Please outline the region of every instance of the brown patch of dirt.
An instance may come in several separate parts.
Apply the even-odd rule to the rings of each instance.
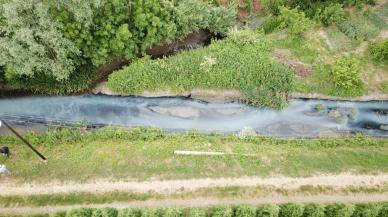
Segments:
[[[248,17],[252,15],[258,15],[261,11],[261,0],[239,0],[239,5],[243,5],[247,3],[244,2],[251,1],[253,6],[252,10],[249,10],[245,8],[239,7],[238,13],[238,17],[240,20],[244,20]],[[219,2],[220,4],[225,6],[229,4],[230,0],[219,0]]]
[[[303,79],[310,78],[312,73],[312,66],[308,64],[302,62],[293,57],[290,51],[285,49],[277,49],[272,53],[272,57],[276,60],[286,65],[294,71],[295,73],[296,78],[300,80]]]

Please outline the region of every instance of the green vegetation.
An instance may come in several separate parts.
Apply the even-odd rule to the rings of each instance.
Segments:
[[[167,217],[204,216],[205,212],[209,216],[236,217],[241,215],[241,210],[246,210],[249,206],[249,214],[244,216],[249,217],[253,216],[262,217],[316,217],[320,216],[327,217],[357,217],[361,216],[366,217],[385,217],[387,213],[386,211],[388,205],[385,203],[359,204],[347,204],[339,203],[324,205],[316,203],[310,204],[305,204],[289,203],[284,205],[280,205],[270,204],[257,207],[245,205],[241,205],[231,206],[227,205],[210,208],[202,208],[204,209],[194,208],[185,210],[176,208],[158,209],[129,209],[117,210],[113,208],[94,209],[88,208],[80,208],[71,210],[67,212],[66,217],[95,217],[97,216],[108,217]],[[317,209],[319,214],[322,209],[326,209],[324,215],[309,215],[313,209]],[[63,212],[50,214],[50,216],[63,216]],[[96,213],[104,213],[103,215],[95,214]],[[309,209],[309,213],[305,211]],[[39,215],[42,216],[49,216],[47,215]]]
[[[138,0],[130,1],[123,0],[105,1],[97,1],[91,0],[79,1],[63,0],[58,2],[39,0],[6,0],[0,2],[0,67],[5,68],[5,75],[1,82],[14,88],[20,88],[33,90],[37,92],[65,94],[87,89],[98,76],[94,71],[100,66],[117,58],[124,58],[131,59],[143,53],[153,45],[169,42],[201,29],[207,29],[215,33],[225,34],[234,21],[236,12],[236,6],[232,5],[228,7],[216,6],[204,1],[189,0],[169,1],[159,1],[155,0],[145,1]]]
[[[375,42],[370,44],[368,50],[369,53],[375,61],[384,62],[388,63],[388,41],[386,38],[386,40]]]
[[[231,135],[219,135],[215,134],[205,135],[192,132],[185,134],[166,134],[158,130],[144,129],[146,130],[133,129],[128,131],[119,129],[106,128],[95,132],[68,131],[70,130],[53,131],[40,135],[27,135],[28,140],[50,159],[43,165],[32,152],[23,146],[17,138],[4,136],[0,137],[0,146],[8,145],[13,153],[12,159],[0,156],[0,164],[6,164],[12,173],[10,180],[23,181],[48,182],[52,179],[66,181],[83,181],[106,177],[110,177],[114,179],[129,178],[140,180],[147,180],[152,177],[162,179],[179,179],[209,177],[268,176],[278,174],[295,177],[307,176],[319,173],[339,173],[351,170],[354,173],[371,174],[381,172],[387,172],[388,159],[387,140],[360,136],[345,138],[295,139],[285,139],[266,137],[252,136],[241,138]],[[182,156],[173,154],[174,150],[233,152],[236,155],[212,156]],[[244,154],[254,154],[254,156],[244,156]]]
[[[290,9],[285,7],[281,7],[279,8],[280,12],[278,19],[279,18],[281,22],[279,28],[287,28],[287,29],[291,35],[299,35],[299,36],[304,32],[308,30],[312,27],[312,22],[310,19],[306,18],[305,14],[303,11],[299,11],[298,8]]]
[[[352,57],[343,57],[345,58],[338,59],[335,64],[332,65],[331,75],[332,75],[334,83],[337,87],[347,90],[358,91],[362,93],[363,84],[361,78],[361,71],[360,64],[356,58]],[[358,95],[357,93],[353,95]]]
[[[352,186],[341,188],[338,187],[334,188],[330,186],[318,186],[304,185],[294,189],[266,186],[254,186],[246,187],[238,186],[216,187],[201,188],[196,190],[186,190],[168,194],[152,192],[141,193],[137,192],[122,192],[116,191],[101,193],[75,193],[53,194],[35,195],[13,196],[0,196],[0,207],[21,207],[25,206],[32,207],[59,205],[76,205],[99,204],[118,202],[143,201],[155,200],[182,199],[190,199],[206,197],[219,198],[233,198],[237,197],[244,198],[255,198],[268,196],[270,194],[274,194],[286,196],[334,194],[351,194],[362,193],[366,194],[381,193],[386,193],[388,190],[388,185],[378,185],[366,187]],[[245,213],[251,213],[249,206],[240,211],[242,216]],[[313,213],[319,212],[315,210],[309,210]]]
[[[256,105],[262,105],[277,108],[281,108],[286,104],[289,93],[293,85],[293,73],[286,67],[279,63],[273,61],[270,57],[271,43],[263,34],[258,33],[248,30],[234,32],[229,35],[227,39],[213,42],[210,46],[192,51],[182,52],[174,56],[163,59],[153,60],[146,58],[137,61],[121,70],[114,72],[109,78],[108,83],[108,87],[112,90],[120,93],[137,95],[144,91],[171,90],[177,92],[187,91],[196,88],[225,89],[236,89],[242,91],[245,95],[246,101]]]

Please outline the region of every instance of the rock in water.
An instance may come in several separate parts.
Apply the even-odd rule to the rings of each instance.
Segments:
[[[149,107],[149,109],[154,112],[164,115],[168,115],[181,118],[188,118],[192,119],[197,118],[200,116],[200,112],[199,110],[192,107],[186,106],[180,106],[166,107],[156,106],[153,106]]]

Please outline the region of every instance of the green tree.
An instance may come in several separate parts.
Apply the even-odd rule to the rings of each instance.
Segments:
[[[233,211],[231,207],[226,205],[219,205],[221,206],[214,207],[212,211],[212,217],[232,217],[233,215]]]
[[[75,66],[72,58],[79,54],[77,47],[69,40],[64,37],[60,30],[61,25],[52,18],[49,13],[49,6],[40,0],[11,0],[1,5],[1,13],[3,17],[3,25],[0,26],[0,66],[5,66],[6,77],[32,77],[36,74],[44,74],[54,77],[58,80],[66,80],[74,70]]]
[[[377,217],[379,213],[379,206],[375,204],[358,204],[355,206],[355,210],[352,216],[353,217]]]

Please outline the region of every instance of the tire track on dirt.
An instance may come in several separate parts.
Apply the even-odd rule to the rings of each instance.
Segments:
[[[189,190],[194,190],[202,188],[218,187],[237,186],[245,187],[248,186],[270,186],[288,189],[294,189],[305,185],[316,186],[332,186],[334,187],[382,185],[388,182],[388,174],[372,175],[362,175],[340,174],[338,175],[325,175],[310,177],[299,178],[283,177],[264,178],[256,177],[226,178],[210,179],[212,178],[198,179],[174,180],[137,182],[129,181],[117,181],[97,180],[87,183],[78,183],[74,182],[62,183],[32,183],[18,184],[10,182],[0,182],[0,196],[23,195],[61,194],[65,193],[80,192],[100,193],[113,191],[130,192],[147,192],[152,191],[162,193],[172,193],[182,189]]]

